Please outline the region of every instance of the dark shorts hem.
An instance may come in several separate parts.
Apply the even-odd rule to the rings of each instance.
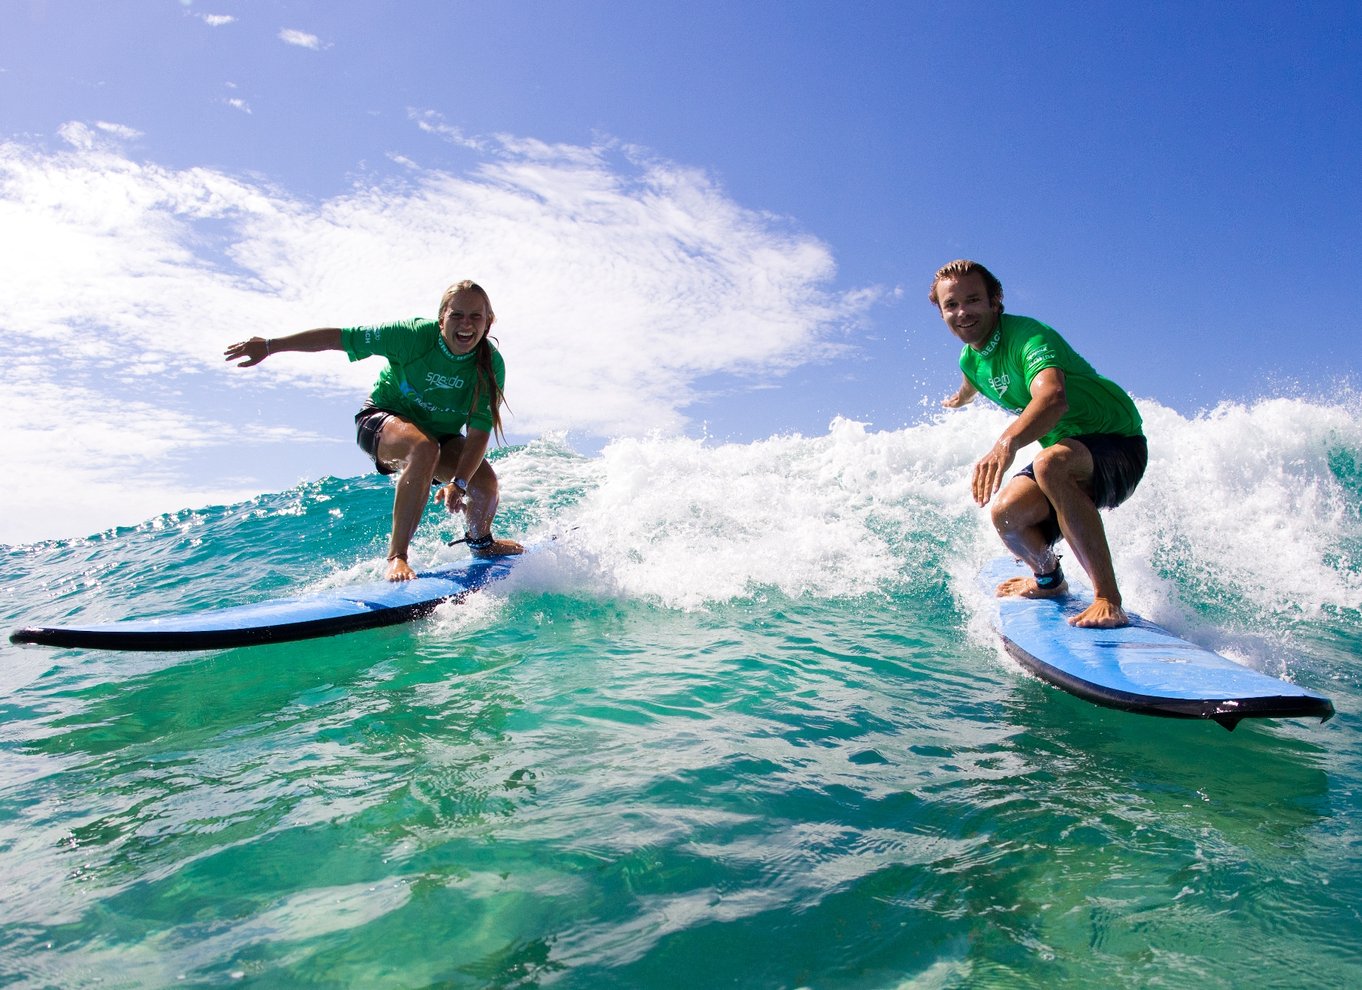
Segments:
[[[1093,501],[1099,509],[1114,508],[1128,499],[1135,491],[1146,470],[1148,458],[1147,439],[1143,436],[1129,436],[1114,434],[1089,434],[1066,438],[1083,444],[1093,458],[1094,470],[1091,484]],[[1053,507],[1049,516],[1040,526],[1048,542],[1052,545],[1062,537]],[[1033,465],[1028,465],[1017,473],[1035,481]]]
[[[382,429],[389,418],[399,415],[367,402],[355,416],[357,444],[373,462],[377,471],[385,475],[392,475],[396,472],[381,462],[378,455],[379,439]],[[462,434],[446,434],[431,438],[441,445]]]

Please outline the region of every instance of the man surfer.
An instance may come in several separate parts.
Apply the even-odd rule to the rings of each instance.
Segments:
[[[254,337],[228,346],[224,358],[249,368],[282,351],[311,352],[343,349],[352,361],[378,355],[388,359],[367,402],[356,416],[357,441],[381,473],[397,475],[386,577],[399,582],[417,577],[406,557],[432,484],[440,484],[435,497],[450,511],[466,514],[466,540],[475,557],[519,555],[524,548],[515,541],[494,539],[490,533],[499,498],[498,480],[485,455],[493,432],[500,438],[505,370],[502,357],[487,335],[496,318],[486,291],[472,281],[453,284],[444,292],[436,321],[420,318],[405,322],[346,328],[317,328],[275,338]]]
[[[1139,413],[1126,391],[1097,373],[1053,328],[1029,318],[1004,313],[1002,284],[983,265],[960,259],[937,270],[928,297],[954,335],[964,344],[959,361],[964,378],[957,392],[942,401],[946,408],[962,407],[980,393],[1019,415],[974,467],[971,484],[974,500],[982,507],[996,494],[990,517],[1005,546],[1032,570],[1034,576],[1014,578],[999,585],[997,595],[1038,598],[1060,596],[1068,590],[1054,545],[1062,535],[1093,583],[1094,603],[1069,621],[1077,627],[1111,628],[1127,624],[1099,509],[1118,506],[1132,494],[1147,465],[1147,446]],[[1002,488],[1003,478],[1021,447],[1038,440],[1043,450]]]

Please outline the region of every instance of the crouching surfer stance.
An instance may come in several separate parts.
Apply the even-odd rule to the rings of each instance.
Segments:
[[[225,357],[243,367],[255,366],[274,353],[344,350],[352,361],[376,355],[388,359],[368,400],[355,417],[358,445],[371,457],[380,473],[397,475],[386,577],[393,582],[416,577],[407,560],[410,541],[419,523],[432,485],[439,485],[434,497],[452,513],[465,513],[467,542],[475,557],[519,555],[524,548],[514,541],[493,539],[491,531],[499,496],[497,476],[485,456],[493,432],[500,438],[505,370],[502,357],[487,335],[496,318],[486,290],[469,280],[450,285],[442,297],[437,320],[418,318],[404,322],[346,328],[317,328],[275,338],[254,337],[227,347]]]
[[[1032,570],[1034,576],[1010,579],[997,587],[998,596],[1057,597],[1068,590],[1054,545],[1062,536],[1092,581],[1094,604],[1069,620],[1074,626],[1108,628],[1128,625],[1099,508],[1117,507],[1133,493],[1147,466],[1147,445],[1140,415],[1128,393],[1100,375],[1052,328],[1033,319],[1004,313],[1002,285],[982,264],[958,259],[937,271],[928,297],[963,346],[959,363],[964,377],[958,390],[942,402],[947,409],[963,406],[981,393],[1018,416],[974,467],[971,481],[973,498],[981,507],[993,499],[991,520],[1007,548]],[[1043,448],[1033,463],[1002,484],[1019,448],[1037,440]]]

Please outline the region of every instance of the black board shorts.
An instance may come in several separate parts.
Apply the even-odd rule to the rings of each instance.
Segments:
[[[397,473],[380,461],[378,454],[379,437],[387,419],[399,415],[383,409],[367,401],[355,417],[357,444],[372,460],[378,472],[385,475]],[[432,438],[442,446],[447,441],[462,434],[447,434]]]
[[[1147,439],[1143,436],[1129,436],[1114,434],[1088,434],[1066,438],[1083,444],[1092,457],[1094,468],[1091,485],[1093,501],[1099,509],[1116,507],[1128,499],[1134,492],[1146,470],[1148,458]],[[1040,525],[1050,545],[1062,538],[1056,516],[1052,507],[1050,516]],[[1017,474],[1035,480],[1033,465],[1028,465]]]

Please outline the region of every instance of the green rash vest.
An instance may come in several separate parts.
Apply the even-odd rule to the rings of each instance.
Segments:
[[[381,409],[403,416],[431,436],[458,435],[464,427],[491,432],[494,424],[489,390],[477,388],[476,350],[465,355],[454,355],[441,336],[437,321],[419,318],[403,322],[341,329],[341,342],[351,362],[378,355],[389,361],[379,376],[369,399]],[[505,373],[503,357],[492,345],[492,366],[499,391],[504,387]]]
[[[1063,372],[1069,408],[1058,424],[1038,441],[1046,448],[1064,438],[1089,434],[1143,435],[1142,420],[1130,396],[1114,382],[1098,374],[1053,328],[1032,318],[1004,313],[982,351],[967,345],[962,349],[959,363],[964,376],[984,395],[1012,412],[1020,412],[1031,400],[1030,383],[1041,370],[1054,367]]]

